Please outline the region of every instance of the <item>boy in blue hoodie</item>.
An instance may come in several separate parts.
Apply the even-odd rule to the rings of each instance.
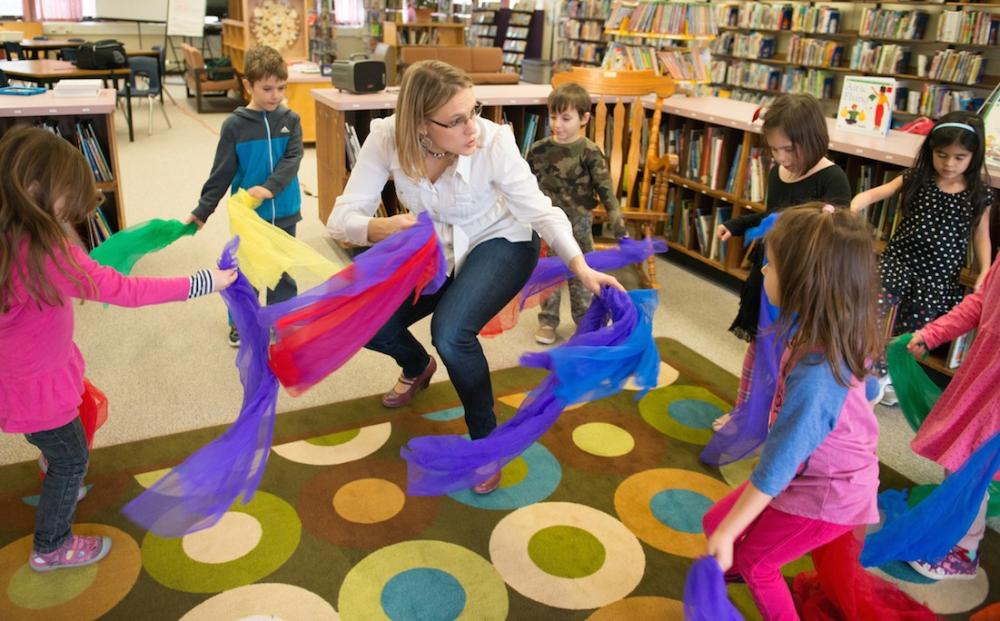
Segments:
[[[299,115],[283,105],[288,75],[285,61],[275,49],[265,46],[257,46],[248,51],[245,60],[243,86],[251,95],[251,104],[236,109],[223,123],[212,170],[202,189],[200,200],[187,221],[197,223],[200,229],[228,190],[233,193],[245,187],[250,195],[263,201],[256,211],[260,217],[294,236],[297,222],[301,220],[301,196],[297,173],[303,154],[302,132]],[[267,289],[266,301],[268,305],[289,299],[297,294],[296,282],[286,272],[274,289]],[[239,333],[230,325],[229,344],[234,347],[239,346]]]

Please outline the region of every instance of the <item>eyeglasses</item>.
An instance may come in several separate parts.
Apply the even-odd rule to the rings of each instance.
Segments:
[[[428,118],[429,121],[445,129],[453,129],[460,126],[465,126],[468,122],[477,118],[481,115],[483,106],[481,102],[476,102],[474,107],[470,115],[459,117],[447,123],[440,122],[433,119]]]

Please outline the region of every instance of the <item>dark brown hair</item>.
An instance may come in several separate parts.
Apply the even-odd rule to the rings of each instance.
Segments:
[[[85,222],[93,215],[97,205],[103,198],[96,186],[94,176],[82,153],[69,142],[44,129],[22,126],[7,132],[0,141],[0,170],[4,171],[0,185],[0,312],[8,312],[12,303],[14,276],[23,284],[29,297],[39,304],[60,305],[63,300],[46,276],[46,263],[53,261],[63,275],[77,282],[81,292],[94,291],[94,284],[69,253],[69,242],[63,223],[73,225]],[[62,269],[63,260],[70,265],[70,273]],[[59,214],[54,210],[58,201],[62,201]]]
[[[859,379],[865,377],[870,362],[881,355],[883,340],[879,327],[877,308],[878,282],[872,232],[867,222],[862,216],[844,209],[824,210],[823,203],[810,203],[785,210],[766,238],[766,247],[772,268],[777,270],[780,293],[779,329],[786,335],[792,352],[790,365],[812,352],[822,353],[839,384],[847,386],[850,380],[842,375],[842,365],[846,364],[852,376]]]
[[[785,133],[794,146],[797,159],[804,167],[802,171],[795,171],[803,173],[813,168],[827,153],[829,146],[829,137],[826,120],[819,101],[810,94],[786,94],[777,98],[774,102],[764,113],[763,131],[765,136],[771,131],[779,129]]]
[[[245,58],[243,76],[252,84],[258,81],[272,76],[284,81],[288,80],[288,73],[286,63],[277,50],[268,46],[258,45],[248,51]]]
[[[558,114],[570,109],[575,109],[582,120],[584,114],[591,112],[591,99],[589,93],[581,86],[577,84],[568,83],[560,86],[552,90],[548,96],[547,105],[549,114]]]

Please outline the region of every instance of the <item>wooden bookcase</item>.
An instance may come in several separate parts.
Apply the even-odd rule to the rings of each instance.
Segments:
[[[397,47],[415,45],[442,46],[461,46],[465,44],[465,24],[428,22],[402,23],[387,20],[383,24],[383,42]]]
[[[259,43],[269,45],[278,50],[286,61],[296,61],[309,59],[309,29],[307,23],[307,14],[311,4],[301,0],[229,0],[227,19],[222,20],[222,54],[230,58],[235,69],[242,74],[246,52]],[[264,27],[270,18],[280,19],[287,26],[279,31]],[[255,15],[258,10],[265,11],[264,17],[259,20]],[[267,34],[263,39],[258,39],[257,32]]]
[[[567,0],[560,4],[561,12],[557,19],[556,31],[558,38],[554,60],[563,68],[574,66],[601,66],[608,43],[604,30],[604,25],[610,14],[611,0]]]
[[[18,125],[38,125],[45,124],[56,127],[64,137],[76,137],[76,124],[88,125],[93,128],[98,143],[111,173],[111,180],[97,183],[98,187],[104,196],[104,202],[100,207],[112,234],[126,227],[114,118],[116,94],[114,90],[105,89],[95,98],[56,98],[51,91],[30,97],[0,95],[0,136]],[[88,223],[79,228],[80,241],[89,248],[93,245]]]

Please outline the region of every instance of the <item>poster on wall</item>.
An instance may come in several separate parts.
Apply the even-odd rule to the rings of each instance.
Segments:
[[[254,43],[270,46],[275,49],[286,59],[303,59],[308,57],[308,47],[306,21],[306,9],[304,0],[256,0],[248,3],[250,37]]]
[[[837,110],[836,126],[841,129],[883,136],[887,135],[890,127],[895,89],[895,82],[894,78],[847,76],[844,80],[840,99]]]
[[[1000,167],[1000,85],[998,85],[989,96],[979,112],[985,126],[986,144],[986,163],[993,166]]]

